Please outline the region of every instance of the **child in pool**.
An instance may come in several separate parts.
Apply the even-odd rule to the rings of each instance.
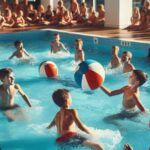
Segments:
[[[62,42],[60,42],[60,36],[57,32],[55,35],[54,33],[54,39],[51,44],[51,53],[56,53],[60,51],[61,51],[61,49],[65,50],[68,54],[69,52]]]
[[[16,49],[16,51],[8,58],[11,59],[14,57],[18,57],[16,58],[23,59],[32,58],[32,56],[24,49],[23,44],[21,41],[15,41],[14,45]]]
[[[74,141],[75,143],[73,144],[81,144],[83,145],[92,147],[98,150],[103,150],[102,146],[98,144],[92,142],[83,137],[76,132],[75,127],[75,123],[78,127],[78,128],[85,132],[85,133],[90,134],[90,132],[88,128],[84,126],[82,122],[80,120],[77,111],[74,109],[69,109],[72,100],[68,90],[64,89],[58,89],[53,93],[52,97],[54,101],[54,103],[60,107],[60,110],[56,115],[53,120],[48,126],[47,128],[49,129],[54,126],[56,125],[57,131],[60,136],[56,141],[59,143],[64,143],[69,144],[69,142]]]
[[[125,144],[124,146],[124,150],[133,150],[132,146],[128,144]]]
[[[85,56],[83,48],[83,41],[80,39],[76,39],[75,44],[76,51],[75,54],[75,62],[80,63],[85,60]]]
[[[4,114],[8,119],[12,121],[17,119],[15,115],[16,114],[13,114],[12,110],[17,109],[18,109],[19,112],[19,105],[15,104],[14,99],[15,96],[17,92],[19,92],[23,99],[27,104],[30,107],[32,107],[32,105],[30,101],[29,100],[29,99],[20,86],[20,85],[14,83],[14,76],[13,71],[9,68],[2,68],[4,69],[0,69],[0,79],[2,82],[2,84],[0,86],[0,110],[3,111]]]
[[[132,54],[130,51],[125,51],[122,53],[121,62],[122,60],[123,69],[123,73],[125,73],[133,71],[135,68],[133,64],[131,64]]]
[[[112,49],[112,53],[111,64],[111,68],[116,68],[120,66],[121,64],[121,60],[118,55],[119,51],[119,47],[117,46],[113,46]]]
[[[129,78],[129,85],[127,85],[119,89],[111,91],[109,89],[102,85],[100,88],[108,95],[110,96],[114,96],[119,94],[123,94],[123,103],[122,101],[123,106],[123,110],[121,112],[114,115],[109,116],[105,118],[105,121],[109,121],[109,122],[114,120],[117,119],[131,118],[135,117],[139,114],[139,110],[138,112],[137,107],[141,112],[146,113],[146,109],[145,108],[142,104],[140,100],[140,94],[139,87],[144,84],[147,80],[148,79],[148,75],[142,71],[140,70],[133,70],[133,71],[130,77]]]

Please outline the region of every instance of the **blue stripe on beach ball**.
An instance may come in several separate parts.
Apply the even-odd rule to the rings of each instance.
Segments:
[[[80,86],[81,88],[82,78],[83,74],[78,70],[74,75],[75,80],[79,87]]]

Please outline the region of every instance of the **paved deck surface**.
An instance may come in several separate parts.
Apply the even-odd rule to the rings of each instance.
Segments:
[[[30,30],[34,30],[46,28],[52,29],[56,29],[71,32],[77,32],[87,34],[92,34],[102,36],[117,38],[127,39],[132,40],[146,41],[146,42],[150,43],[150,28],[149,30],[137,31],[130,31],[118,29],[111,28],[97,27],[93,27],[77,26],[59,27],[61,26],[31,26],[33,27],[17,28],[9,28],[1,30],[0,29],[0,33],[5,33],[16,32]]]

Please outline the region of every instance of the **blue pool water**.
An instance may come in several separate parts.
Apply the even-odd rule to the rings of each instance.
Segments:
[[[74,40],[77,38],[82,38],[84,42],[85,57],[99,61],[104,66],[106,73],[105,85],[111,89],[119,88],[127,84],[128,80],[128,77],[119,72],[108,69],[108,64],[111,57],[111,49],[112,45],[120,45],[120,54],[125,50],[130,50],[133,54],[133,61],[132,61],[136,68],[141,69],[149,74],[150,74],[150,60],[146,59],[148,47],[150,47],[150,43],[141,43],[104,38],[101,37],[87,36],[69,33],[60,32],[61,40],[70,51],[71,55],[52,56],[48,55],[50,48],[50,43],[52,40],[53,34],[57,31],[42,30],[44,31],[21,32],[17,33],[5,34],[0,34],[0,68],[7,67],[11,67],[14,71],[16,79],[16,83],[19,83],[30,99],[33,105],[33,108],[29,109],[18,94],[16,97],[16,103],[24,107],[29,121],[8,122],[2,114],[0,114],[0,148],[3,150],[52,150],[63,149],[55,143],[55,139],[57,136],[55,127],[48,131],[46,127],[59,109],[52,101],[51,94],[58,88],[67,88],[71,93],[73,101],[71,108],[75,108],[77,109],[81,119],[86,125],[90,127],[93,132],[93,136],[88,137],[92,140],[103,144],[106,150],[122,150],[125,143],[129,143],[137,150],[147,150],[150,146],[150,130],[148,127],[149,116],[140,116],[136,121],[126,120],[117,121],[121,124],[121,131],[116,126],[104,122],[103,118],[107,116],[118,112],[121,110],[122,102],[122,95],[112,97],[108,97],[99,89],[92,91],[84,91],[77,86],[74,80],[74,70],[73,66],[74,54]],[[15,49],[13,43],[18,39],[23,41],[25,49],[34,56],[35,60],[30,63],[21,62],[16,59],[8,60],[8,58]],[[39,75],[39,66],[42,61],[49,60],[55,62],[58,67],[59,75],[57,79],[53,80],[47,79]],[[145,107],[150,110],[150,79],[141,88],[141,100]],[[72,149],[79,150],[87,150],[90,148],[83,147],[65,148],[68,150]]]

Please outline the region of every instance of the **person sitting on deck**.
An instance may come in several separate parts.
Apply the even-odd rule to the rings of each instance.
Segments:
[[[72,16],[70,12],[68,11],[70,10],[66,10],[64,13],[62,20],[59,24],[62,25],[72,25],[76,23],[76,22],[72,20]]]
[[[92,10],[91,14],[89,14],[89,18],[88,19],[87,24],[91,26],[92,25],[93,26],[98,25],[98,18],[97,18],[95,10]]]
[[[105,9],[103,4],[100,4],[98,7],[98,24],[104,26],[105,18]]]
[[[0,10],[0,29],[4,29],[3,28],[5,21],[4,15],[3,17],[1,11]]]
[[[77,1],[78,0],[71,0],[70,11],[72,14],[73,20],[77,20],[78,16],[79,18],[80,12],[79,5]]]
[[[10,9],[8,7],[4,12],[4,18],[5,20],[3,24],[4,27],[13,27],[15,23],[13,18],[12,17],[12,13]]]
[[[147,25],[146,24],[146,12],[143,8],[140,12],[140,17],[141,15],[140,19],[140,23],[138,27],[137,26],[137,30],[141,30],[146,29]]]
[[[18,13],[18,14],[14,12],[13,11],[13,15],[12,15],[14,20],[14,24],[13,27],[25,27],[29,25],[25,23],[25,20],[23,16],[23,12],[21,9]]]
[[[25,20],[30,23],[34,23],[34,21],[33,21],[35,18],[35,14],[37,14],[37,12],[34,8],[32,4],[29,4],[27,10],[26,19]]]
[[[47,9],[44,15],[45,20],[51,22],[52,21],[53,13],[51,5],[49,5],[48,4]]]
[[[126,29],[131,30],[136,30],[140,24],[140,17],[141,19],[139,8],[137,7],[136,6],[133,10],[132,16],[131,19],[131,25],[126,28]]]
[[[66,10],[66,9],[62,0],[59,0],[58,3],[58,5],[56,11],[58,23],[59,24],[63,21],[63,17]]]
[[[87,4],[84,2],[82,2],[80,8],[80,14],[78,18],[77,19],[77,23],[85,24],[87,22],[88,18],[88,11]]]

